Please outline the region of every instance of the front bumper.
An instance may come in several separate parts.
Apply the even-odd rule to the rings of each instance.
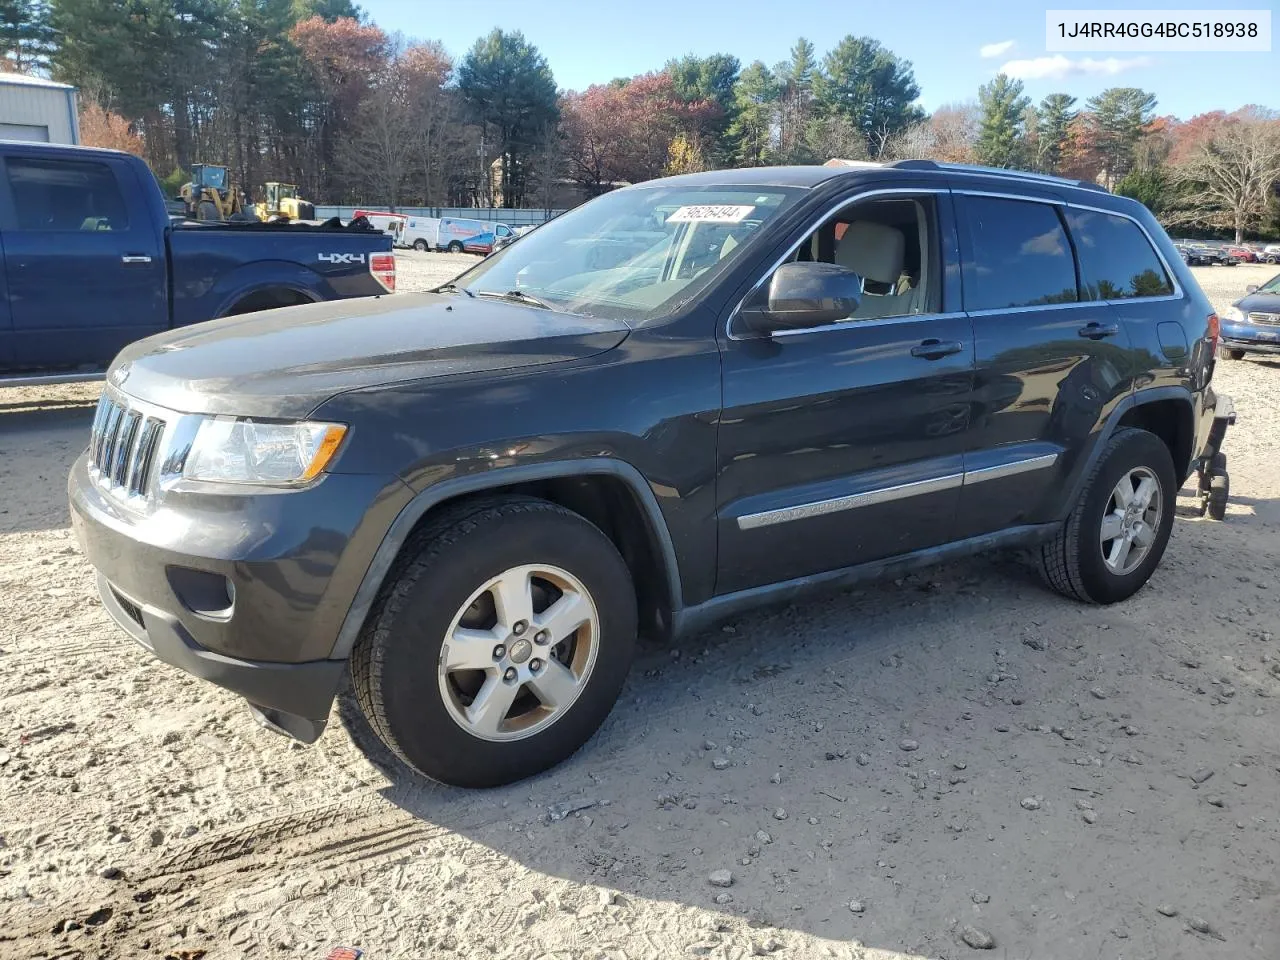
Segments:
[[[1274,333],[1270,334],[1270,339],[1255,339],[1246,333],[1234,332],[1230,334],[1224,334],[1220,339],[1220,344],[1223,349],[1270,354],[1280,354],[1280,335]]]
[[[267,725],[310,743],[321,733],[345,669],[345,660],[330,658],[341,625],[384,532],[411,492],[398,481],[360,475],[327,475],[313,487],[284,493],[169,491],[143,507],[124,503],[93,480],[83,454],[73,467],[68,483],[72,523],[84,553],[96,571],[103,604],[116,622],[160,660],[243,696]]]
[[[175,616],[127,597],[99,570],[97,580],[100,596],[109,614],[126,632],[161,661],[245,697],[261,722],[306,743],[313,743],[322,733],[345,668],[345,662],[336,660],[288,663],[241,660],[215,653],[200,646]]]

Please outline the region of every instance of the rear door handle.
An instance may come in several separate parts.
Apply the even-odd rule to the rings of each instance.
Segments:
[[[941,341],[934,338],[930,338],[911,348],[910,354],[914,357],[935,360],[950,355],[959,353],[964,349],[964,345],[959,341]]]
[[[152,257],[148,255],[122,255],[121,262],[126,265],[131,264],[148,264],[152,262]]]
[[[1108,337],[1115,336],[1119,331],[1118,325],[1114,324],[1102,324],[1095,322],[1091,322],[1077,331],[1079,337],[1095,340],[1099,340]]]

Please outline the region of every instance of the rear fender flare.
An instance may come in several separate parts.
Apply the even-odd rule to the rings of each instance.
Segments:
[[[1146,404],[1173,399],[1185,402],[1193,416],[1193,430],[1195,406],[1192,393],[1181,386],[1155,387],[1125,396],[1115,407],[1094,440],[1086,458],[1073,483],[1069,498],[1065,498],[1059,514],[1055,519],[1065,521],[1075,506],[1093,469],[1106,447],[1107,443],[1126,413],[1132,409]]]
[[[217,304],[211,317],[222,317],[248,296],[268,290],[287,290],[306,297],[313,301],[326,300],[332,297],[322,276],[302,265],[285,261],[259,261],[240,268],[219,279],[208,295]]]
[[[379,590],[405,543],[421,519],[432,509],[442,503],[460,496],[494,490],[525,482],[586,475],[607,475],[622,479],[636,496],[659,550],[673,607],[673,618],[678,617],[683,604],[677,558],[668,528],[652,488],[637,468],[622,460],[596,458],[519,466],[451,479],[431,486],[418,493],[399,513],[384,536],[346,614],[329,659],[346,660],[354,647]]]

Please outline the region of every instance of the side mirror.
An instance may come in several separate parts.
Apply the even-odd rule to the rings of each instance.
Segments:
[[[862,300],[863,280],[858,274],[839,265],[822,262],[793,262],[781,265],[771,277],[767,290],[767,300],[764,305],[743,311],[743,318],[750,328],[761,333],[792,329],[801,329],[834,323],[849,318]]]
[[[1254,284],[1246,286],[1246,296],[1254,293],[1259,289],[1259,285]]]

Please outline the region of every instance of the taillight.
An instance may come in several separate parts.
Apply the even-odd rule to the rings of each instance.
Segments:
[[[371,273],[384,289],[389,292],[394,292],[396,288],[396,262],[395,255],[391,253],[371,254],[369,261],[369,268]]]
[[[1211,349],[1215,349],[1220,336],[1220,321],[1218,316],[1215,311],[1208,316],[1208,328],[1206,338],[1210,345]]]

